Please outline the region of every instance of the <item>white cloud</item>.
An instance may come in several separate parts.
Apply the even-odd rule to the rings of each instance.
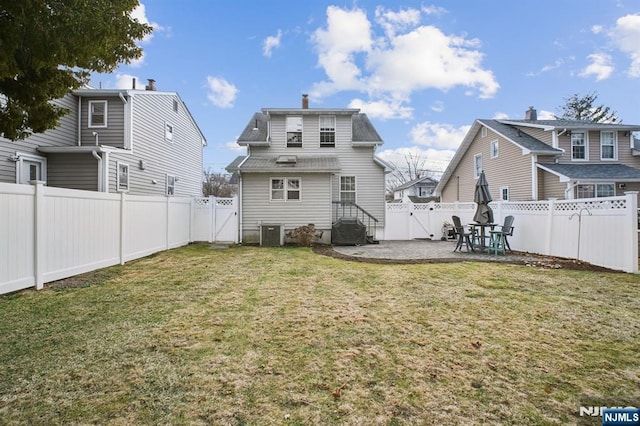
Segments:
[[[465,125],[457,128],[449,124],[433,123],[427,121],[417,124],[411,129],[410,134],[412,141],[417,144],[437,149],[453,150],[454,151],[458,148],[471,126]]]
[[[542,110],[541,110],[537,112],[537,116],[538,120],[552,120],[556,118],[554,113],[550,111]]]
[[[437,6],[423,6],[422,8],[422,12],[428,15],[435,15],[437,16],[445,14],[447,11],[445,8]]]
[[[493,119],[498,120],[504,120],[509,118],[509,115],[506,113],[500,112],[496,112],[493,117]]]
[[[140,78],[134,75],[128,74],[121,74],[116,74],[115,87],[117,89],[133,89],[133,81],[135,78],[136,84],[136,89],[144,89],[145,84],[141,80]]]
[[[427,14],[426,10],[406,9],[396,12],[378,7],[375,13],[375,29],[362,9],[347,10],[331,5],[327,10],[327,26],[315,31],[312,41],[318,54],[318,65],[325,70],[328,80],[314,84],[309,93],[314,97],[320,98],[344,90],[356,90],[367,94],[373,98],[409,99],[411,92],[428,89],[437,89],[446,91],[458,86],[466,87],[469,94],[485,98],[493,98],[499,87],[493,72],[482,67],[483,55],[480,51],[480,40],[446,34],[436,27],[420,25],[421,13]]]
[[[351,108],[357,108],[372,118],[387,119],[408,119],[412,118],[413,108],[403,106],[401,101],[388,101],[382,100],[368,102],[357,98],[351,101],[348,107]]]
[[[267,57],[271,57],[273,49],[279,47],[281,42],[282,32],[279,28],[275,36],[269,36],[264,40],[263,45],[263,55]]]
[[[135,19],[136,19],[141,23],[149,25],[153,27],[153,31],[145,36],[141,41],[142,43],[146,43],[150,42],[153,37],[155,33],[165,31],[166,29],[158,23],[149,21],[146,15],[146,7],[141,1],[131,13],[130,16]]]
[[[388,10],[381,6],[378,6],[375,11],[376,22],[383,28],[387,37],[392,38],[395,36],[396,32],[406,30],[415,27],[420,21],[420,10],[410,8],[396,12]]]
[[[236,152],[240,154],[245,154],[247,149],[246,147],[238,145],[237,141],[233,141],[225,143],[224,148],[231,151]]]
[[[445,104],[441,101],[434,101],[430,107],[431,110],[435,112],[443,112],[445,108],[444,105]]]
[[[640,14],[627,15],[620,18],[616,21],[616,25],[608,34],[615,46],[623,52],[628,54],[631,60],[631,65],[629,66],[628,73],[631,77],[640,77],[640,43],[637,41],[640,40]]]
[[[405,147],[394,149],[389,149],[381,151],[375,154],[388,163],[401,167],[406,164],[406,159],[410,157],[424,159],[424,165],[426,169],[434,172],[434,177],[439,178],[441,174],[446,168],[455,153],[455,150],[447,150],[427,149],[417,146]]]
[[[591,63],[579,73],[579,76],[586,77],[595,76],[596,81],[606,80],[612,73],[614,69],[612,63],[612,59],[610,55],[602,53],[595,53],[587,56]]]
[[[209,90],[207,96],[211,103],[221,108],[232,108],[235,100],[238,90],[235,86],[223,78],[208,76],[207,79],[207,86]]]
[[[347,11],[331,5],[327,10],[327,29],[317,29],[312,36],[312,40],[318,53],[318,65],[322,67],[329,78],[331,82],[323,82],[315,84],[311,92],[312,97],[322,97],[343,90],[363,89],[363,85],[360,81],[361,71],[355,62],[354,54],[369,51],[372,45],[370,24],[363,10],[357,9]]]
[[[593,25],[591,28],[591,32],[594,34],[600,34],[603,30],[604,29],[602,25]]]

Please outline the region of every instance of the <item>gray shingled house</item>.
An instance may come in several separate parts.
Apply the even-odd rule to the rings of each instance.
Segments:
[[[435,191],[443,202],[473,201],[476,180],[484,169],[494,200],[528,201],[532,200],[590,198],[622,195],[627,191],[640,191],[640,153],[635,149],[633,132],[640,130],[640,125],[615,124],[568,120],[537,120],[535,109],[528,109],[524,120],[501,120],[477,119],[469,130],[442,177]]]
[[[14,142],[0,137],[0,182],[27,184],[33,180],[43,181],[50,186],[105,192],[126,192],[137,195],[202,196],[202,176],[203,148],[206,143],[204,136],[184,103],[176,92],[156,91],[152,81],[146,90],[85,88],[71,92],[53,103],[68,109],[69,113],[62,118],[58,127],[39,134],[35,134],[24,140]]]
[[[375,155],[375,149],[384,143],[367,116],[356,109],[309,108],[307,96],[303,96],[302,108],[265,108],[254,114],[237,140],[238,145],[247,147],[247,155],[238,157],[226,169],[239,176],[240,221],[241,240],[246,243],[260,243],[264,245],[278,245],[287,242],[287,232],[312,223],[322,234],[321,242],[330,243],[333,226],[339,221],[356,219],[365,226],[367,240],[372,243],[381,238],[384,230],[385,202],[385,176],[390,170],[387,164]]]

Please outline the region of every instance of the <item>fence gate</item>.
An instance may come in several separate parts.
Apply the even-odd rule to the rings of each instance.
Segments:
[[[192,241],[222,242],[227,243],[238,243],[238,222],[237,218],[238,208],[238,201],[237,197],[229,198],[221,198],[211,197],[207,198],[193,198]]]

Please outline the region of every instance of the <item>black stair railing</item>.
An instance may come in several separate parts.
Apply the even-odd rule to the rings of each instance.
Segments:
[[[358,219],[366,226],[368,239],[375,239],[377,227],[378,219],[354,202],[350,201],[333,201],[333,217],[332,222],[336,222],[339,218],[350,217],[354,217]]]

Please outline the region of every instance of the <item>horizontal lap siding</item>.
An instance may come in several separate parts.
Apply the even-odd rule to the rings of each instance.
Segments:
[[[83,97],[81,108],[81,131],[82,145],[95,145],[96,139],[92,132],[98,133],[98,143],[101,145],[107,145],[120,148],[124,148],[124,117],[125,105],[119,96],[105,96],[103,97]],[[89,120],[89,101],[101,101],[107,100],[107,128],[101,128],[88,128]]]
[[[481,137],[481,132],[477,133],[464,155],[449,179],[442,193],[442,202],[473,201],[474,197],[476,181],[474,174],[474,158],[476,154],[482,154],[483,167],[489,186],[490,192],[494,200],[500,200],[500,188],[504,186],[508,187],[510,200],[515,201],[529,200],[532,198],[531,187],[532,174],[531,157],[523,155],[521,148],[490,130],[485,138]],[[491,158],[491,142],[498,140],[499,151],[497,158]]]
[[[331,223],[330,174],[284,174],[251,173],[242,175],[242,212],[243,230],[257,230],[260,223],[284,224],[287,229],[291,229],[312,223],[319,229],[330,229]],[[270,201],[270,179],[279,177],[295,177],[301,179],[301,201]]]
[[[54,129],[49,130],[43,133],[38,133],[24,140],[14,142],[4,138],[0,138],[0,182],[12,183],[16,183],[16,163],[8,159],[18,151],[28,154],[46,157],[46,155],[39,152],[36,148],[40,146],[73,146],[77,144],[77,109],[78,102],[75,96],[69,94],[61,99],[51,102],[55,105],[68,109],[70,112],[60,119],[60,125]]]
[[[50,154],[48,158],[48,184],[49,186],[83,190],[97,191],[98,185],[98,161],[90,154],[85,153],[81,154]]]
[[[178,100],[177,96],[170,94],[152,94],[137,94],[129,99],[133,104],[133,129],[132,154],[112,154],[110,164],[109,187],[111,192],[114,191],[116,179],[114,163],[118,160],[129,164],[130,182],[130,193],[140,195],[164,195],[166,186],[166,174],[174,175],[178,180],[175,187],[175,196],[202,196],[202,140],[199,132],[189,117],[183,104],[179,102],[178,112],[173,111],[173,101]],[[165,121],[174,127],[173,143],[165,140]],[[144,160],[144,171],[140,166],[140,160]]]
[[[336,148],[320,147],[319,136],[319,115],[303,115],[303,148],[287,148],[285,140],[286,124],[286,115],[273,115],[271,119],[271,147],[252,147],[251,154],[256,156],[265,155],[273,156],[287,154],[306,156],[321,155],[338,157],[341,170],[335,176],[331,184],[323,191],[333,193],[328,203],[330,209],[331,201],[339,201],[339,176],[356,176],[357,203],[379,220],[379,224],[384,224],[385,205],[384,201],[385,189],[383,168],[373,161],[374,149],[371,147],[354,148],[351,141],[352,137],[352,125],[351,116],[336,115]],[[246,200],[256,201],[254,199],[242,197]],[[245,178],[244,185],[248,185]]]

